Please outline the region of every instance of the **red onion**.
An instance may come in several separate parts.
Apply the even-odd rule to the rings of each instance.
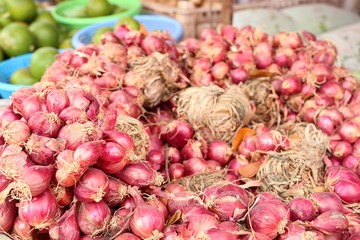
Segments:
[[[184,211],[185,208],[198,205],[201,201],[197,196],[194,196],[194,194],[190,193],[185,190],[184,191],[180,191],[176,193],[168,195],[167,197],[168,199],[168,203],[167,203],[170,216],[171,215],[173,215],[177,210]]]
[[[125,166],[121,171],[115,174],[118,177],[124,182],[132,186],[144,187],[152,185],[159,186],[163,183],[163,177],[157,172],[153,169],[151,167],[149,163],[147,162],[139,162],[135,163],[130,163]]]
[[[65,149],[65,141],[61,139],[50,138],[42,136],[36,134],[32,134],[28,139],[26,143],[25,144],[25,150],[30,157],[33,162],[39,165],[47,165],[52,164],[55,162],[56,154],[57,154]]]
[[[330,81],[329,81],[325,83],[319,88],[319,93],[327,96],[336,100],[341,100],[344,96],[344,91],[343,89],[338,82]]]
[[[248,209],[249,199],[248,194],[242,188],[237,185],[227,184],[229,185],[213,185],[204,189],[205,203],[208,205],[210,210],[218,215],[219,219],[223,221],[231,220],[232,221],[236,221],[242,218],[246,214]]]
[[[1,155],[0,162],[0,168],[2,173],[6,178],[11,179],[15,179],[22,175],[23,171],[28,167],[33,166],[34,164],[30,159],[27,154],[23,151],[21,147],[17,145],[7,145],[9,146],[5,146]]]
[[[253,232],[251,233],[250,234],[245,236],[242,238],[240,239],[243,240],[270,240],[272,239],[265,234],[259,233],[257,232]]]
[[[46,98],[46,105],[48,112],[53,112],[56,114],[60,114],[61,111],[66,108],[70,105],[70,101],[68,96],[64,90],[56,89],[52,89],[48,94]]]
[[[360,180],[356,173],[350,169],[340,166],[331,166],[326,169],[325,178],[325,187],[336,193],[344,202],[351,203],[356,203],[360,201]]]
[[[354,143],[353,144],[352,146],[353,150],[352,154],[356,156],[360,156],[360,139],[358,140]]]
[[[153,35],[147,35],[141,42],[141,48],[149,55],[154,52],[161,52],[161,53],[165,52],[165,51],[167,47],[165,41],[157,36]]]
[[[181,163],[182,161],[182,156],[179,149],[172,147],[167,147],[166,154],[166,155],[168,159],[169,163]]]
[[[303,43],[300,34],[297,32],[280,32],[276,34],[275,34],[273,38],[274,44],[275,46],[284,47],[295,49],[299,48],[303,46]]]
[[[8,124],[16,120],[20,120],[22,116],[21,115],[14,112],[12,108],[12,104],[11,106],[9,106],[0,110],[0,126],[3,128]]]
[[[0,226],[1,232],[9,232],[12,228],[17,215],[16,201],[12,199],[9,196],[2,201],[0,203]]]
[[[195,158],[186,159],[188,160],[183,161],[184,169],[185,169],[185,173],[187,176],[197,174],[206,172],[208,169],[206,160],[202,158],[198,158],[194,157]]]
[[[54,113],[40,112],[36,112],[32,114],[28,120],[28,124],[32,132],[42,136],[49,137],[56,137],[62,125],[61,126],[61,121],[58,116]]]
[[[306,239],[308,235],[308,232],[307,232],[305,227],[302,226],[295,223],[288,223],[286,227],[285,232],[278,237],[279,240],[291,240],[302,239]]]
[[[104,133],[104,137],[107,142],[111,142],[118,143],[124,150],[126,154],[126,155],[130,155],[134,150],[135,149],[134,142],[132,138],[128,133],[120,131],[114,130],[116,131],[105,131]]]
[[[3,127],[2,131],[2,135],[4,139],[7,144],[13,144],[20,145],[24,144],[31,134],[31,130],[29,126],[27,125],[25,121],[20,120],[16,120],[12,122]]]
[[[129,193],[131,194],[134,199],[136,203],[136,207],[133,214],[130,219],[130,227],[133,233],[142,238],[147,238],[154,237],[154,238],[163,236],[161,233],[165,226],[165,218],[163,212],[159,211],[158,207],[149,204],[144,201],[137,190],[133,189],[129,189]]]
[[[270,43],[268,42],[261,42],[254,47],[253,53],[256,66],[259,69],[263,69],[267,67],[272,64],[273,60],[272,53],[272,47]]]
[[[295,51],[293,50],[295,49],[282,47],[281,48],[277,48],[274,56],[274,60],[277,65],[283,68],[286,67],[290,67],[294,61],[295,62],[297,60],[297,56]]]
[[[183,164],[181,163],[172,163],[169,167],[169,172],[170,180],[176,180],[186,176],[185,173],[185,168]]]
[[[182,211],[182,215],[181,217],[184,222],[188,222],[190,218],[197,217],[203,215],[210,215],[214,216],[215,215],[204,206],[200,204],[195,205],[185,206]]]
[[[71,187],[75,185],[82,175],[86,170],[86,168],[82,168],[78,162],[74,160],[74,151],[70,150],[65,150],[61,152],[60,152],[56,159],[57,169],[57,170],[55,174],[56,181],[57,181],[59,185],[61,185],[65,187]]]
[[[109,180],[106,174],[102,171],[98,169],[94,168],[89,168],[81,177],[74,188],[74,194],[77,199],[82,202],[90,202],[94,201],[97,202],[101,201],[106,193],[108,192],[109,188]]]
[[[83,123],[87,121],[86,111],[85,113],[85,111],[81,109],[76,107],[71,106],[64,109],[63,110],[59,115],[60,120],[67,124],[71,124],[76,122],[81,123]]]
[[[114,233],[115,234],[119,233],[119,231],[124,232],[130,231],[129,220],[132,214],[133,211],[134,210],[122,207],[115,211],[110,221],[109,229],[110,233]]]
[[[228,64],[222,61],[217,63],[216,63],[212,66],[211,71],[211,75],[212,75],[214,79],[219,80],[224,79],[227,75],[229,72],[230,68]]]
[[[74,153],[74,160],[78,162],[82,168],[85,168],[90,166],[96,163],[103,149],[105,141],[101,140],[95,140],[97,141],[92,141],[83,143],[77,147]]]
[[[55,224],[51,224],[49,230],[49,234],[51,239],[56,240],[64,239],[75,240],[79,240],[81,235],[79,226],[77,221],[76,214],[76,204],[73,204],[61,217],[57,219]]]
[[[256,148],[257,150],[266,151],[272,151],[276,149],[277,147],[277,140],[274,134],[276,132],[265,132],[256,137]]]
[[[97,164],[97,166],[105,172],[109,174],[115,173],[121,171],[129,161],[129,155],[132,151],[132,149],[124,149],[123,146],[117,143],[113,142],[106,142],[99,158]],[[107,168],[110,164],[111,168]]]
[[[307,226],[311,227],[320,231],[327,235],[341,233],[348,230],[349,224],[349,222],[343,213],[336,211],[328,211],[323,213],[316,217],[313,221],[308,223]]]
[[[101,234],[106,231],[110,222],[111,216],[111,212],[109,206],[103,201],[98,202],[89,202],[87,203],[81,202],[78,211],[77,219],[80,230],[85,234],[90,235],[97,235]]]
[[[230,145],[223,141],[219,140],[217,140],[210,142],[210,144],[208,146],[208,150],[206,158],[210,160],[214,160],[218,162],[223,166],[228,163],[231,158],[232,154],[232,150],[230,146]]]
[[[199,57],[201,58],[198,58],[194,59],[193,68],[195,71],[204,72],[209,72],[211,70],[212,66],[212,64],[209,58]]]
[[[46,111],[46,109],[45,100],[41,97],[37,95],[34,94],[34,95],[29,96],[22,102],[21,109],[19,109],[21,114],[24,118],[26,120],[28,120],[33,113],[41,111]]]
[[[110,206],[108,207],[113,207],[117,206],[123,201],[127,194],[127,188],[128,186],[123,182],[117,179],[112,177],[108,177],[109,181],[109,189],[103,197],[103,200]]]
[[[74,194],[73,193],[73,188],[67,188],[60,185],[57,185],[52,187],[52,191],[55,195],[57,200],[57,202],[60,207],[64,207],[68,206],[72,203]]]
[[[284,205],[280,205],[274,202],[267,201],[269,202],[259,202],[252,206],[247,217],[247,223],[250,228],[256,232],[264,234],[268,236],[272,239],[274,239],[280,234],[284,234],[285,230],[287,224],[290,219],[290,214],[288,210]]]
[[[302,89],[302,84],[301,79],[300,79],[295,75],[288,75],[283,78],[280,89],[281,93],[285,95],[288,95],[300,93]]]
[[[184,186],[177,183],[171,183],[167,184],[167,185],[165,189],[166,192],[171,194],[175,194],[183,192],[186,192],[186,188]]]
[[[6,177],[4,175],[0,170],[0,192],[1,192],[5,189],[6,189],[10,182],[10,180]]]
[[[325,115],[324,115],[317,117],[317,118],[315,123],[318,128],[328,135],[332,135],[335,129],[335,124],[333,120],[329,117]]]
[[[331,141],[330,144],[330,149],[333,156],[337,158],[342,159],[346,157],[352,153],[353,152],[352,145],[349,143],[345,141]]]
[[[163,149],[157,149],[149,151],[146,157],[146,159],[151,165],[154,170],[158,170],[164,167],[165,165],[166,159],[165,154],[165,150]]]
[[[249,77],[248,71],[244,70],[246,69],[237,68],[236,69],[230,70],[230,78],[232,83],[234,84],[238,84],[246,81]]]
[[[34,165],[26,168],[24,170],[21,176],[21,180],[18,184],[18,186],[22,184],[22,183],[25,184],[25,192],[21,192],[26,196],[30,196],[34,197],[39,195],[45,191],[48,187],[55,173],[56,168],[52,165],[46,166]],[[30,191],[29,193],[26,191]]]
[[[220,229],[214,228],[207,230],[206,232],[206,236],[211,240],[237,240],[238,238],[238,236],[237,235]]]
[[[227,57],[230,67],[235,70],[236,69],[242,69],[246,71],[247,72],[250,70],[254,67],[255,67],[254,57],[252,51],[252,49],[248,49],[250,50],[239,52],[233,52],[231,51],[227,53]]]
[[[357,117],[350,119],[347,121],[341,124],[341,125],[339,128],[338,132],[342,140],[346,141],[349,143],[353,143],[357,141],[359,139],[360,135],[360,125]]]
[[[166,125],[165,126],[163,131],[161,135],[162,138],[172,146],[178,148],[182,148],[188,141],[188,140],[192,138],[193,134],[193,130],[190,124],[187,122],[183,120],[175,120],[171,122],[170,122]]]
[[[342,160],[341,165],[354,171],[354,172],[358,172],[357,171],[359,167],[360,161],[360,156],[356,156],[352,154],[351,154],[347,156]]]
[[[244,138],[242,142],[240,144],[238,149],[238,153],[246,157],[246,159],[249,159],[250,161],[252,153],[256,151],[257,149],[256,143],[257,139],[257,137],[256,136],[252,136],[246,135],[248,136],[244,136]]]
[[[219,223],[219,229],[229,232],[237,232],[239,229],[239,227],[235,222],[231,221],[223,221]]]
[[[141,238],[137,237],[135,234],[131,233],[123,233],[119,235],[115,238],[113,239],[116,240],[141,240]]]
[[[18,212],[20,219],[24,221],[31,226],[37,229],[42,229],[48,227],[49,223],[51,222],[58,212],[58,207],[55,196],[50,189],[44,190],[44,192],[37,196],[32,198],[31,200],[23,200],[19,202]]]
[[[292,199],[289,204],[290,216],[290,220],[293,221],[298,221],[296,220],[305,221],[309,221],[313,220],[316,216],[317,215],[317,211],[311,200],[308,199],[303,197],[298,197],[293,199]]]
[[[81,123],[77,123],[77,122],[67,125],[61,128],[58,134],[58,137],[63,139],[66,140],[66,148],[70,150],[75,150],[83,143],[91,141],[98,140],[102,137],[102,133],[100,129],[95,123],[88,121],[87,122]]]
[[[25,222],[26,221],[21,220],[19,216],[17,216],[13,224],[12,231],[12,233],[21,239],[35,239],[35,233],[33,230],[32,226],[31,226]]]
[[[187,219],[188,224],[187,229],[190,233],[195,239],[198,239],[205,234],[209,230],[214,228],[218,228],[219,223],[215,216],[207,214],[204,214],[200,215],[194,215],[190,218]]]
[[[249,162],[246,158],[241,155],[236,155],[236,157],[231,160],[230,161],[227,166],[228,168],[228,172],[235,175],[235,176],[239,176],[240,175],[238,171],[239,168],[248,164]]]
[[[192,158],[204,158],[205,155],[204,152],[207,152],[207,146],[203,145],[205,144],[197,140],[190,139],[186,144],[181,150],[181,154],[184,160]]]
[[[150,195],[146,200],[146,204],[157,208],[158,210],[164,217],[166,220],[168,217],[168,212],[167,207],[163,202],[159,200],[159,198],[154,195]]]

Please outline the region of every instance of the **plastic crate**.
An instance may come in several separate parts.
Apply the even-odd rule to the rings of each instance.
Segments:
[[[73,11],[80,8],[85,6],[88,0],[73,0],[71,1],[67,1],[57,4],[51,11],[52,15],[59,24],[64,26],[68,29],[72,30],[73,29],[80,29],[92,24],[117,18],[136,15],[140,13],[142,5],[140,0],[109,0],[110,3],[115,4],[125,9],[125,11],[118,13],[99,17],[87,18],[66,17],[63,12],[69,11]]]
[[[9,81],[12,74],[17,70],[24,67],[29,67],[32,55],[32,53],[27,53],[29,54],[26,54],[11,58],[0,62],[0,94],[1,98],[7,99],[11,96],[13,92],[21,88],[27,87],[31,87],[30,86],[20,85],[9,84]]]
[[[176,20],[172,18],[164,16],[154,15],[138,15],[133,17],[142,24],[143,24],[148,31],[161,30],[165,30],[169,31],[170,35],[177,41],[181,41],[183,34],[183,28],[181,24]],[[113,27],[117,23],[118,19],[113,19],[107,21],[94,24],[86,27],[78,31],[72,38],[72,47],[76,48],[82,45],[85,45],[90,43],[94,34],[95,34],[96,30],[103,27]]]

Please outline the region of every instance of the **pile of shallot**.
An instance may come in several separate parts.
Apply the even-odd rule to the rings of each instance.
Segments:
[[[98,45],[92,44],[59,53],[56,62],[48,68],[41,81],[31,87],[18,90],[11,97],[11,105],[0,112],[0,233],[14,239],[123,240],[169,240],[202,239],[206,240],[329,239],[360,239],[360,204],[360,91],[354,77],[336,62],[336,47],[328,41],[319,40],[309,32],[282,32],[272,36],[250,26],[239,29],[229,26],[204,30],[199,39],[186,39],[177,45],[166,32],[157,31],[145,34],[120,24],[113,32],[104,33]]]

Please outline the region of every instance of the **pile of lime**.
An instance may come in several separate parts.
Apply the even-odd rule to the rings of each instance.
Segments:
[[[127,10],[115,4],[110,3],[108,0],[88,0],[85,5],[81,5],[63,12],[64,17],[75,18],[89,18],[105,16],[120,13]]]
[[[42,76],[47,68],[56,60],[56,56],[58,53],[58,49],[51,47],[41,47],[34,51],[31,57],[30,63],[29,67],[24,67],[20,68],[11,74],[9,81],[10,84],[23,85],[32,85],[35,83],[40,81]]]
[[[60,27],[54,19],[49,11],[43,8],[40,4],[36,4],[34,0],[0,0],[0,61],[6,58],[18,56],[27,53],[32,52],[41,47],[66,48],[71,48],[71,38],[73,34],[67,30]]]

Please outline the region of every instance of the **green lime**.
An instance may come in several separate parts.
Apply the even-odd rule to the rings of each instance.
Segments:
[[[138,30],[140,29],[140,24],[137,20],[132,17],[128,16],[129,17],[124,17],[119,19],[115,26],[116,29],[119,25],[124,25],[128,27],[129,29]]]
[[[22,21],[30,23],[31,22],[36,18],[37,14],[37,10],[36,5],[33,0],[5,0],[6,4],[6,7],[10,14],[12,19],[16,21]]]
[[[26,24],[18,22],[12,22],[3,28],[0,33],[0,45],[2,49],[3,49],[7,56],[12,57],[31,52],[35,49],[35,44],[34,37],[28,28]]]
[[[112,13],[112,8],[110,3],[106,0],[88,0],[87,4],[86,5],[86,13],[88,17],[97,17],[104,16],[108,15]]]
[[[46,10],[43,10],[39,12],[35,20],[36,21],[46,22],[55,26],[57,26],[57,24],[56,20],[55,20],[50,12]]]
[[[49,23],[41,21],[34,21],[29,27],[29,29],[35,37],[36,45],[38,47],[50,46],[56,48],[58,47],[59,43],[59,33],[57,27]]]
[[[9,82],[10,84],[23,85],[32,85],[37,82],[39,81],[33,77],[30,72],[29,68],[25,67],[24,67],[15,71],[11,76]]]
[[[68,38],[66,39],[65,39],[60,43],[59,48],[62,49],[72,48],[72,45],[71,40],[72,39]]]
[[[114,14],[121,13],[127,10],[126,8],[121,7],[117,5],[116,5],[113,7],[114,11],[113,12]]]
[[[98,29],[97,29],[94,34],[92,40],[92,42],[96,44],[100,44],[101,42],[101,38],[102,34],[108,32],[112,32],[113,30],[113,28],[111,27],[102,27]]]
[[[43,47],[38,49],[33,53],[33,54],[30,61],[30,72],[33,77],[38,80],[40,80],[45,71],[55,60],[58,53],[57,49],[52,47]]]
[[[80,18],[85,17],[87,16],[86,11],[86,7],[84,6],[76,6],[76,7],[68,9],[62,13],[63,15],[64,16],[70,18]]]
[[[12,22],[12,20],[9,12],[4,12],[0,14],[0,25],[1,27],[5,27],[7,25]]]

